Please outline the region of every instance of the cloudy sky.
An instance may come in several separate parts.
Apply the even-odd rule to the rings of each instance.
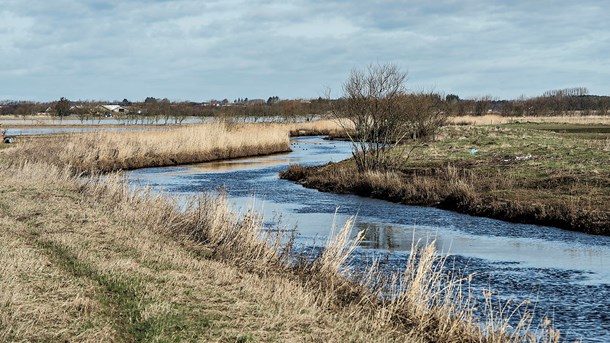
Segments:
[[[408,87],[412,89],[434,89],[441,92],[458,94],[462,98],[489,95],[499,98],[541,95],[545,90],[579,86],[588,87],[591,93],[610,95],[610,24],[603,1],[590,0],[574,1],[436,1],[382,0],[372,1],[318,0],[306,1],[224,0],[220,1],[170,0],[0,0],[0,99],[14,99],[48,101],[64,96],[70,99],[141,100],[148,96],[197,101],[228,98],[310,98],[322,96],[329,87],[335,97],[341,95],[341,85],[352,68],[362,68],[371,63],[395,63],[409,74]]]

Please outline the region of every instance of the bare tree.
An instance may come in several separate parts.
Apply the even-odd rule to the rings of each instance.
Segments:
[[[37,104],[36,104],[32,102],[20,102],[16,107],[14,113],[21,116],[25,120],[27,116],[35,114],[37,109]]]
[[[85,102],[82,102],[77,106],[74,107],[73,111],[81,122],[82,123],[86,121],[90,120],[101,112],[100,103],[93,101],[89,101]]]
[[[438,95],[431,93],[408,94],[404,85],[408,75],[393,64],[371,64],[364,70],[354,69],[343,86],[344,96],[342,100],[337,102],[338,106],[333,112],[338,121],[342,125],[352,144],[352,153],[359,172],[371,170],[383,170],[395,168],[397,160],[402,158],[401,154],[395,151],[407,139],[433,134],[444,121],[445,114],[441,109],[442,98]]]
[[[420,91],[420,92],[409,94],[404,96],[405,106],[404,120],[411,129],[409,133],[413,139],[426,140],[433,138],[437,132],[447,121],[447,111],[448,103],[444,102],[441,95],[432,91]]]
[[[375,170],[384,169],[388,164],[386,160],[389,151],[388,147],[391,143],[400,142],[403,138],[394,134],[400,132],[399,125],[394,125],[400,112],[401,102],[400,97],[406,93],[404,85],[407,77],[406,73],[400,71],[396,65],[384,64],[370,64],[365,71],[354,69],[343,86],[344,100],[340,109],[336,113],[341,124],[344,128],[352,144],[353,149],[352,153],[359,171]]]
[[[491,107],[491,102],[492,104],[493,99],[491,95],[486,95],[479,98],[474,99],[474,107],[473,111],[475,116],[481,116],[487,114]]]

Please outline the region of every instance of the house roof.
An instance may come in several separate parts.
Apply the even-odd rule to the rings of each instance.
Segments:
[[[99,105],[104,109],[112,112],[116,112],[123,111],[125,110],[125,108],[119,105]]]
[[[102,105],[100,106],[108,110],[112,111],[116,111],[120,109],[122,107],[118,105]]]

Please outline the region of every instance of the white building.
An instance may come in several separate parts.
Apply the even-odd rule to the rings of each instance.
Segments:
[[[120,106],[121,105],[101,105],[99,106],[103,109],[101,110],[117,113],[125,113],[129,112],[125,108]]]

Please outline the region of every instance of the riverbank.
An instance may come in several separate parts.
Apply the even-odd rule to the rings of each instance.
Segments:
[[[259,124],[227,125],[219,123],[188,126],[158,131],[140,131],[100,132],[42,136],[20,139],[14,148],[5,150],[8,160],[26,160],[34,162],[47,162],[57,166],[69,166],[76,173],[95,173],[151,167],[205,162],[224,159],[271,154],[290,151],[288,130],[278,130],[273,125]]]
[[[610,211],[607,205],[610,201],[610,127],[602,125],[516,124],[499,126],[454,126],[445,128],[437,141],[416,148],[408,159],[395,172],[358,174],[350,161],[315,167],[292,166],[280,177],[301,182],[304,186],[330,192],[358,194],[406,204],[433,206],[469,214],[519,222],[554,226],[587,233],[610,235]]]
[[[319,254],[296,257],[270,233],[265,231],[256,216],[237,217],[228,211],[226,199],[205,196],[186,202],[186,212],[179,211],[172,199],[142,191],[133,193],[118,175],[77,180],[69,170],[45,164],[26,163],[19,165],[0,165],[0,213],[1,219],[0,282],[0,341],[65,340],[139,341],[168,340],[239,341],[386,341],[431,342],[435,341],[500,342],[529,340],[554,341],[556,332],[547,328],[537,336],[517,336],[504,321],[481,322],[475,315],[475,299],[463,298],[461,281],[447,278],[431,245],[414,251],[401,280],[383,276],[373,267],[364,274],[350,274],[343,266],[355,245],[349,238],[349,227],[338,231]],[[385,300],[379,296],[391,286],[395,298]],[[530,334],[526,315],[521,328],[526,335]]]
[[[220,341],[235,342],[264,341],[370,341],[397,336],[368,326],[366,320],[331,311],[323,304],[327,299],[274,269],[273,264],[255,266],[264,259],[273,257],[261,253],[258,259],[239,261],[251,257],[247,240],[240,243],[236,251],[229,251],[228,243],[220,243],[218,237],[205,244],[194,241],[194,218],[176,212],[172,203],[149,194],[133,196],[114,180],[101,184],[79,185],[69,172],[52,166],[28,164],[18,168],[0,167],[0,243],[0,341]],[[240,229],[247,239],[246,229],[254,229],[248,219],[233,218],[220,201],[209,199],[211,208],[198,208],[200,229],[207,230],[215,226],[218,230]],[[249,247],[261,252],[262,247]]]

